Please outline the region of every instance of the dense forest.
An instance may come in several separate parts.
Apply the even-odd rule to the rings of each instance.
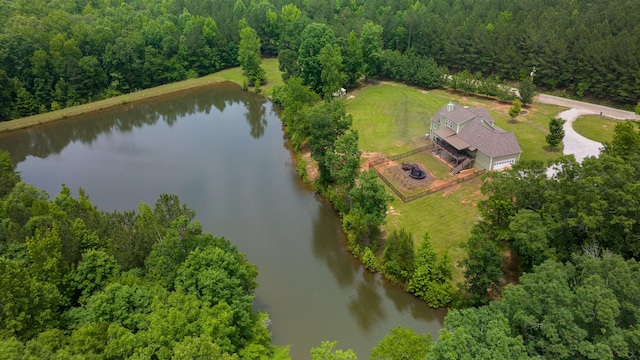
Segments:
[[[301,39],[308,26],[327,25],[343,72],[342,85],[353,86],[360,75],[394,77],[428,87],[442,86],[442,78],[435,77],[445,69],[452,73],[463,71],[510,81],[519,81],[530,76],[535,66],[534,83],[542,88],[563,90],[579,98],[589,96],[631,107],[640,100],[640,28],[640,4],[639,0],[569,1],[535,1],[519,2],[500,0],[433,1],[357,0],[348,1],[224,0],[195,1],[181,0],[154,1],[136,0],[128,1],[39,0],[35,1],[2,1],[0,8],[0,121],[66,107],[158,85],[207,74],[238,64],[241,23],[253,29],[260,39],[262,56],[278,56],[286,73],[296,76],[297,71],[318,65],[305,62],[304,50],[312,46]],[[329,38],[323,36],[313,39],[324,42]]]
[[[185,359],[201,358],[220,359],[255,359],[287,356],[286,348],[277,350],[271,343],[267,314],[254,312],[252,308],[258,270],[228,240],[203,233],[193,211],[182,204],[175,195],[161,195],[154,207],[141,203],[136,211],[105,213],[96,209],[81,188],[77,199],[73,197],[69,188],[64,186],[52,200],[45,191],[20,181],[6,152],[0,151],[0,301],[0,359],[69,359],[128,358]]]

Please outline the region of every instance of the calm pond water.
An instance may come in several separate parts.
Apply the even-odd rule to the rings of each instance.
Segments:
[[[181,200],[194,209],[205,231],[230,239],[259,269],[255,308],[270,313],[273,341],[279,345],[291,344],[292,359],[308,359],[310,348],[319,346],[323,340],[338,340],[338,348],[352,348],[362,360],[368,358],[371,349],[393,328],[399,325],[435,335],[442,326],[443,311],[432,310],[414,298],[365,271],[344,249],[344,238],[339,221],[329,204],[315,196],[299,179],[275,109],[269,101],[228,82],[214,86],[149,100],[21,131],[0,135],[0,147],[10,151],[24,180],[46,190],[53,198],[64,183],[72,189],[84,188],[95,205],[105,211],[135,209],[140,201],[153,205],[161,193],[178,194]]]

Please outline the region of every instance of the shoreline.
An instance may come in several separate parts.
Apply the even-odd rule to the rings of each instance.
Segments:
[[[113,97],[84,104],[36,115],[0,122],[0,133],[20,130],[60,120],[67,119],[86,114],[118,106],[166,95],[223,82],[228,81],[236,83],[221,76],[219,72],[196,79],[189,79],[174,83],[166,84],[155,87]]]

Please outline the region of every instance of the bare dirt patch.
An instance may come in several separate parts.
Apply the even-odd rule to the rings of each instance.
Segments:
[[[390,215],[398,215],[398,216],[402,214],[396,210],[395,210],[393,206],[389,206],[388,211],[387,209],[387,214]]]
[[[445,189],[443,192],[443,197],[447,197],[456,191],[460,186],[461,185],[457,184],[455,185],[454,185]]]
[[[306,166],[305,170],[307,178],[311,181],[313,181],[319,178],[319,170],[314,160],[311,156],[311,155],[310,151],[305,151],[301,153],[301,156],[305,162]]]
[[[401,162],[394,161],[391,161],[376,165],[376,169],[386,178],[404,193],[411,193],[426,190],[430,188],[436,179],[422,163],[412,163],[418,166],[421,170],[425,171],[427,176],[423,179],[415,179],[410,176],[410,171],[403,170]]]

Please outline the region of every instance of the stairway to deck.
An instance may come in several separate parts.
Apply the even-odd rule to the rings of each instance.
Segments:
[[[467,158],[455,168],[451,171],[451,175],[455,175],[466,168],[473,160],[472,158]]]

